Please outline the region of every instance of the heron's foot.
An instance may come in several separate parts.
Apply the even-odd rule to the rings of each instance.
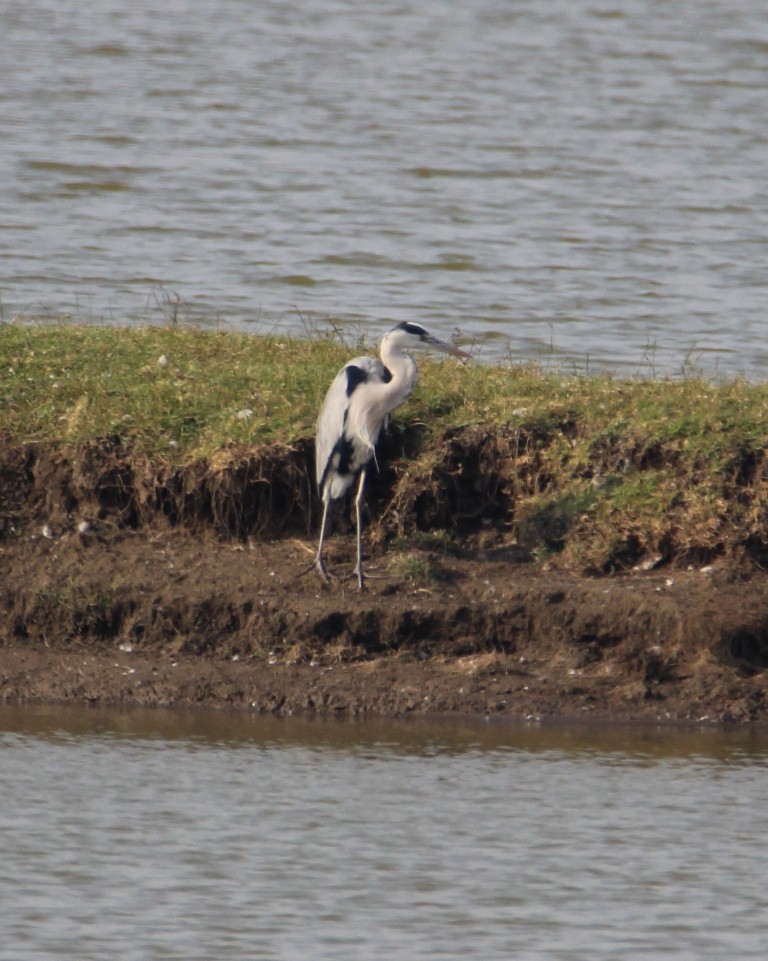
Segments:
[[[308,566],[300,571],[295,577],[302,577],[312,571],[316,571],[320,576],[324,583],[329,584],[333,575],[330,574],[326,568],[324,560],[320,558],[315,558]]]
[[[357,580],[360,590],[365,590],[365,583],[368,578],[368,574],[361,575],[356,569],[347,573],[339,576],[341,581],[346,582]]]
[[[385,573],[376,572],[376,570],[366,566],[364,574],[360,568],[356,569],[353,576],[357,577],[359,589],[364,591],[367,580],[385,579],[388,575]]]
[[[370,569],[366,567],[364,572],[357,568],[342,578],[348,580],[356,579],[358,583],[358,587],[363,592],[366,588],[366,583],[368,580],[383,579],[389,575],[383,573],[373,573]]]
[[[324,583],[329,584],[331,580],[331,576],[326,567],[324,559],[320,556],[318,556],[313,563],[314,568],[320,576]]]

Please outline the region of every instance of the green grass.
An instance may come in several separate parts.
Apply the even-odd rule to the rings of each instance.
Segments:
[[[599,528],[604,542],[626,539],[639,529],[648,545],[661,542],[674,526],[678,542],[693,538],[692,524],[716,537],[724,515],[755,533],[768,524],[768,495],[762,469],[748,474],[768,446],[768,385],[735,380],[718,383],[701,378],[624,380],[607,375],[574,375],[545,371],[534,365],[471,363],[420,358],[420,384],[394,418],[402,427],[422,425],[418,443],[422,452],[449,428],[499,427],[516,450],[506,469],[513,476],[515,509],[529,531],[540,531],[539,543],[560,549],[571,533],[573,544],[593,545]],[[374,352],[375,345],[343,344],[335,334],[304,339],[158,327],[129,328],[0,325],[0,436],[13,443],[46,442],[69,444],[107,435],[118,435],[141,455],[185,463],[235,444],[289,443],[313,434],[316,415],[331,379],[346,360],[362,352]],[[408,467],[414,477],[430,478],[430,463],[420,464],[418,448]]]
[[[366,347],[342,345],[332,336],[307,339],[151,327],[115,328],[88,326],[21,326],[7,324],[0,326],[0,432],[17,440],[73,441],[113,433],[127,435],[151,451],[166,450],[192,455],[234,442],[260,443],[278,440],[286,442],[310,434],[326,388],[342,363]],[[768,435],[768,386],[737,381],[715,384],[702,380],[619,380],[607,375],[571,376],[543,371],[535,366],[488,365],[481,362],[468,364],[420,358],[420,385],[396,417],[406,423],[426,423],[432,431],[488,423],[518,424],[533,428],[568,419],[578,424],[591,444],[618,442],[677,449],[682,456],[724,457],[734,444],[762,446]]]
[[[21,441],[75,441],[117,433],[151,453],[164,453],[175,458],[201,455],[233,442],[258,443],[291,439],[311,432],[329,375],[342,359],[341,346],[327,338],[304,342],[275,337],[258,338],[243,334],[153,328],[55,327],[0,327],[0,400],[0,432]]]
[[[436,587],[442,585],[447,579],[445,571],[436,560],[428,556],[411,554],[393,556],[389,566],[391,574],[399,578],[407,580],[416,585],[424,587]]]

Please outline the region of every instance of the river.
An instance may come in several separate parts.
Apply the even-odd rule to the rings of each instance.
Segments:
[[[768,734],[746,730],[522,725],[471,720],[353,721],[278,719],[212,712],[136,711],[5,707],[0,710],[0,922],[1,961],[125,961],[263,959],[274,961],[357,961],[361,959],[523,961],[763,960],[768,933],[764,838],[768,832]]]
[[[477,0],[377,0],[195,0],[80,3],[73,0],[6,0],[0,6],[0,126],[0,320],[73,319],[99,323],[189,323],[294,335],[341,329],[348,340],[374,339],[396,321],[417,320],[445,338],[457,331],[480,359],[539,362],[577,373],[605,367],[627,375],[765,376],[768,227],[768,17],[755,0]]]

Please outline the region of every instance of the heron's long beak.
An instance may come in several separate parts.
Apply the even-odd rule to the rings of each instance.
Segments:
[[[460,359],[466,360],[471,359],[471,355],[454,346],[440,340],[432,336],[428,336],[425,341],[431,348],[442,351]]]

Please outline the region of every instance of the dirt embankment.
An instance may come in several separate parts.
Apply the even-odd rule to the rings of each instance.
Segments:
[[[313,556],[316,519],[310,475],[311,444],[222,453],[221,459],[181,469],[138,460],[115,439],[85,444],[76,450],[0,445],[0,697],[7,701],[206,705],[272,712],[473,712],[515,716],[764,721],[768,716],[768,576],[727,555],[598,577],[549,568],[513,539],[514,489],[506,484],[490,443],[458,456],[456,445],[443,445],[441,468],[413,485],[395,460],[373,483],[369,590],[360,595],[352,578],[354,539],[342,533],[330,540],[329,567],[340,575],[327,587],[307,568]]]

